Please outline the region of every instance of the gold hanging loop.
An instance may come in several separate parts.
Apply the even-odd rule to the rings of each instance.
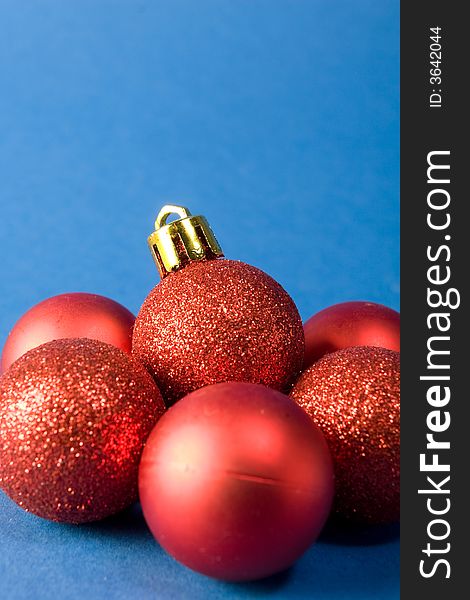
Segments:
[[[162,278],[194,261],[215,259],[223,256],[223,252],[212,231],[206,219],[200,215],[194,217],[186,207],[175,205],[164,205],[160,211],[155,222],[155,230],[148,238],[148,244],[155,262]],[[168,218],[175,213],[179,218],[168,223]]]

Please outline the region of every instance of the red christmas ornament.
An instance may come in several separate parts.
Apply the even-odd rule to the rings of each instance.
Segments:
[[[79,523],[97,520],[120,511],[136,499],[138,466],[144,442],[164,409],[164,403],[157,386],[143,367],[122,351],[105,343],[87,339],[64,339],[50,342],[30,351],[15,362],[0,380],[0,486],[21,508],[51,520],[72,523]]]
[[[330,453],[321,432],[295,403],[279,392],[259,385],[230,382],[209,386],[191,393],[172,407],[159,422],[150,436],[143,454],[139,474],[139,493],[145,517],[157,541],[176,559],[196,571],[221,580],[240,581],[265,577],[289,567],[316,539],[329,513],[333,492],[333,474]]]
[[[279,284],[262,271],[246,264],[221,258],[222,252],[205,219],[199,216],[191,216],[186,208],[165,206],[156,220],[156,230],[149,238],[149,244],[163,279],[151,292],[145,301],[136,320],[133,338],[133,352],[154,376],[166,400],[170,404],[189,392],[209,384],[227,381],[242,381],[263,384],[279,390],[285,389],[301,368],[304,350],[304,340],[302,324],[294,302]],[[178,213],[181,218],[166,225],[166,220],[171,213]]]
[[[396,351],[400,351],[400,317],[399,313],[385,306],[369,302],[356,301],[337,304],[329,307],[319,312],[306,321],[304,326],[305,338],[305,351],[304,370],[326,354],[348,347],[357,346],[374,346],[387,348]]]
[[[54,339],[69,338],[87,338],[96,339],[116,346],[127,353],[131,353],[132,335],[132,329],[135,318],[133,314],[120,304],[108,298],[99,295],[86,293],[67,293],[48,298],[29,309],[17,322],[10,333],[3,350],[1,362],[1,372],[5,372],[13,362],[29,350]]]
[[[324,433],[333,456],[336,480],[335,510],[341,516],[363,523],[383,523],[397,521],[399,517],[400,441],[399,421],[400,399],[400,353],[377,347],[351,347],[325,356],[303,373],[290,394],[307,412]]]

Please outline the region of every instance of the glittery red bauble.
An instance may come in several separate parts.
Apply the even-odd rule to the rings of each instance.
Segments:
[[[3,350],[1,362],[1,372],[5,372],[13,362],[29,350],[54,339],[69,338],[87,338],[96,339],[117,346],[127,353],[131,352],[132,329],[135,318],[133,314],[120,304],[108,298],[99,295],[86,293],[69,293],[55,296],[47,299],[32,307],[17,321],[9,335]]]
[[[331,306],[319,312],[306,321],[304,326],[305,336],[305,354],[304,369],[311,365],[324,355],[347,347],[358,346],[374,346],[400,351],[400,317],[399,313],[385,306],[369,302],[356,301],[342,303]]]
[[[329,513],[333,492],[333,472],[330,454],[322,433],[295,403],[280,392],[259,385],[229,382],[206,387],[190,394],[171,407],[154,429],[144,450],[139,475],[139,493],[145,517],[156,539],[176,559],[194,570],[219,579],[237,581],[261,578],[289,567],[316,539]]]
[[[145,301],[136,319],[133,338],[133,351],[154,376],[166,400],[170,404],[188,393],[205,385],[228,381],[240,381],[263,384],[276,389],[283,390],[301,369],[304,351],[304,336],[300,316],[293,301],[279,284],[259,269],[237,261],[219,259],[194,262],[182,269],[165,277],[152,291]]]
[[[0,380],[0,486],[12,499],[26,510],[48,519],[71,523],[78,523],[97,520],[120,511],[136,499],[138,466],[144,443],[164,409],[163,400],[156,385],[145,369],[125,353],[111,345],[89,339],[65,339],[50,342],[30,351],[13,364]]]
[[[399,517],[400,439],[399,427],[400,365],[400,353],[381,348],[369,347],[353,347],[327,355],[303,373],[291,392],[291,396],[308,412],[312,419],[322,430],[330,447],[335,465],[336,485],[335,508],[338,514],[355,521],[369,523],[383,523],[397,521]]]

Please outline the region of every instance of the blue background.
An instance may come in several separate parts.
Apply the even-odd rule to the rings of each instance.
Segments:
[[[19,316],[33,304],[51,295],[68,291],[87,291],[108,295],[136,311],[158,277],[145,243],[159,208],[164,203],[183,203],[208,218],[227,256],[254,264],[273,275],[294,297],[304,318],[334,302],[364,298],[399,308],[399,0],[236,1],[50,0],[0,0],[0,250],[1,254],[0,345]],[[220,584],[178,566],[152,539],[137,508],[99,524],[77,528],[52,524],[26,514],[0,494],[0,597],[5,598],[246,598],[385,599],[398,597],[398,543],[395,531],[329,531],[289,572],[262,582],[239,585]]]

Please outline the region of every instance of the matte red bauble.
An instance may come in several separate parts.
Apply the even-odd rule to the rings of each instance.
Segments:
[[[305,336],[305,353],[304,370],[324,355],[347,347],[358,346],[375,346],[400,351],[400,317],[399,313],[385,306],[369,302],[355,301],[337,304],[329,307],[319,312],[306,321],[304,326]]]
[[[383,523],[397,521],[399,517],[400,449],[400,356],[397,352],[375,347],[353,347],[327,355],[303,373],[291,392],[291,396],[306,410],[313,420],[323,431],[333,456],[336,480],[335,510],[339,515],[358,522],[369,523]]]
[[[149,237],[149,243],[163,279],[147,297],[136,319],[133,338],[133,352],[154,376],[166,400],[170,404],[188,393],[205,385],[228,381],[240,381],[263,384],[279,390],[285,389],[301,368],[304,351],[304,336],[301,320],[294,302],[279,284],[261,270],[243,263],[221,258],[222,253],[205,219],[199,216],[190,216],[186,208],[169,206],[163,208],[156,222],[156,231]],[[176,211],[182,218],[165,225],[167,217]]]
[[[99,295],[86,293],[67,293],[48,298],[29,309],[16,323],[10,333],[3,350],[1,362],[1,372],[5,372],[13,362],[29,350],[52,340],[64,338],[87,338],[96,339],[116,346],[127,353],[131,353],[132,335],[132,329],[135,318],[133,314],[120,304],[108,298]]]
[[[150,435],[143,454],[139,475],[139,493],[145,517],[157,541],[175,558],[195,571],[224,580],[238,581],[262,578],[287,568],[315,541],[329,513],[333,492],[333,472],[330,454],[322,433],[294,402],[279,392],[260,385],[229,382],[206,387],[190,394],[169,409]]]
[[[157,386],[144,368],[121,350],[105,343],[86,339],[66,339],[49,342],[30,351],[15,362],[0,380],[0,487],[22,508],[50,520],[73,523],[97,520],[120,511],[136,499],[138,466],[144,443],[164,409],[164,403]]]

